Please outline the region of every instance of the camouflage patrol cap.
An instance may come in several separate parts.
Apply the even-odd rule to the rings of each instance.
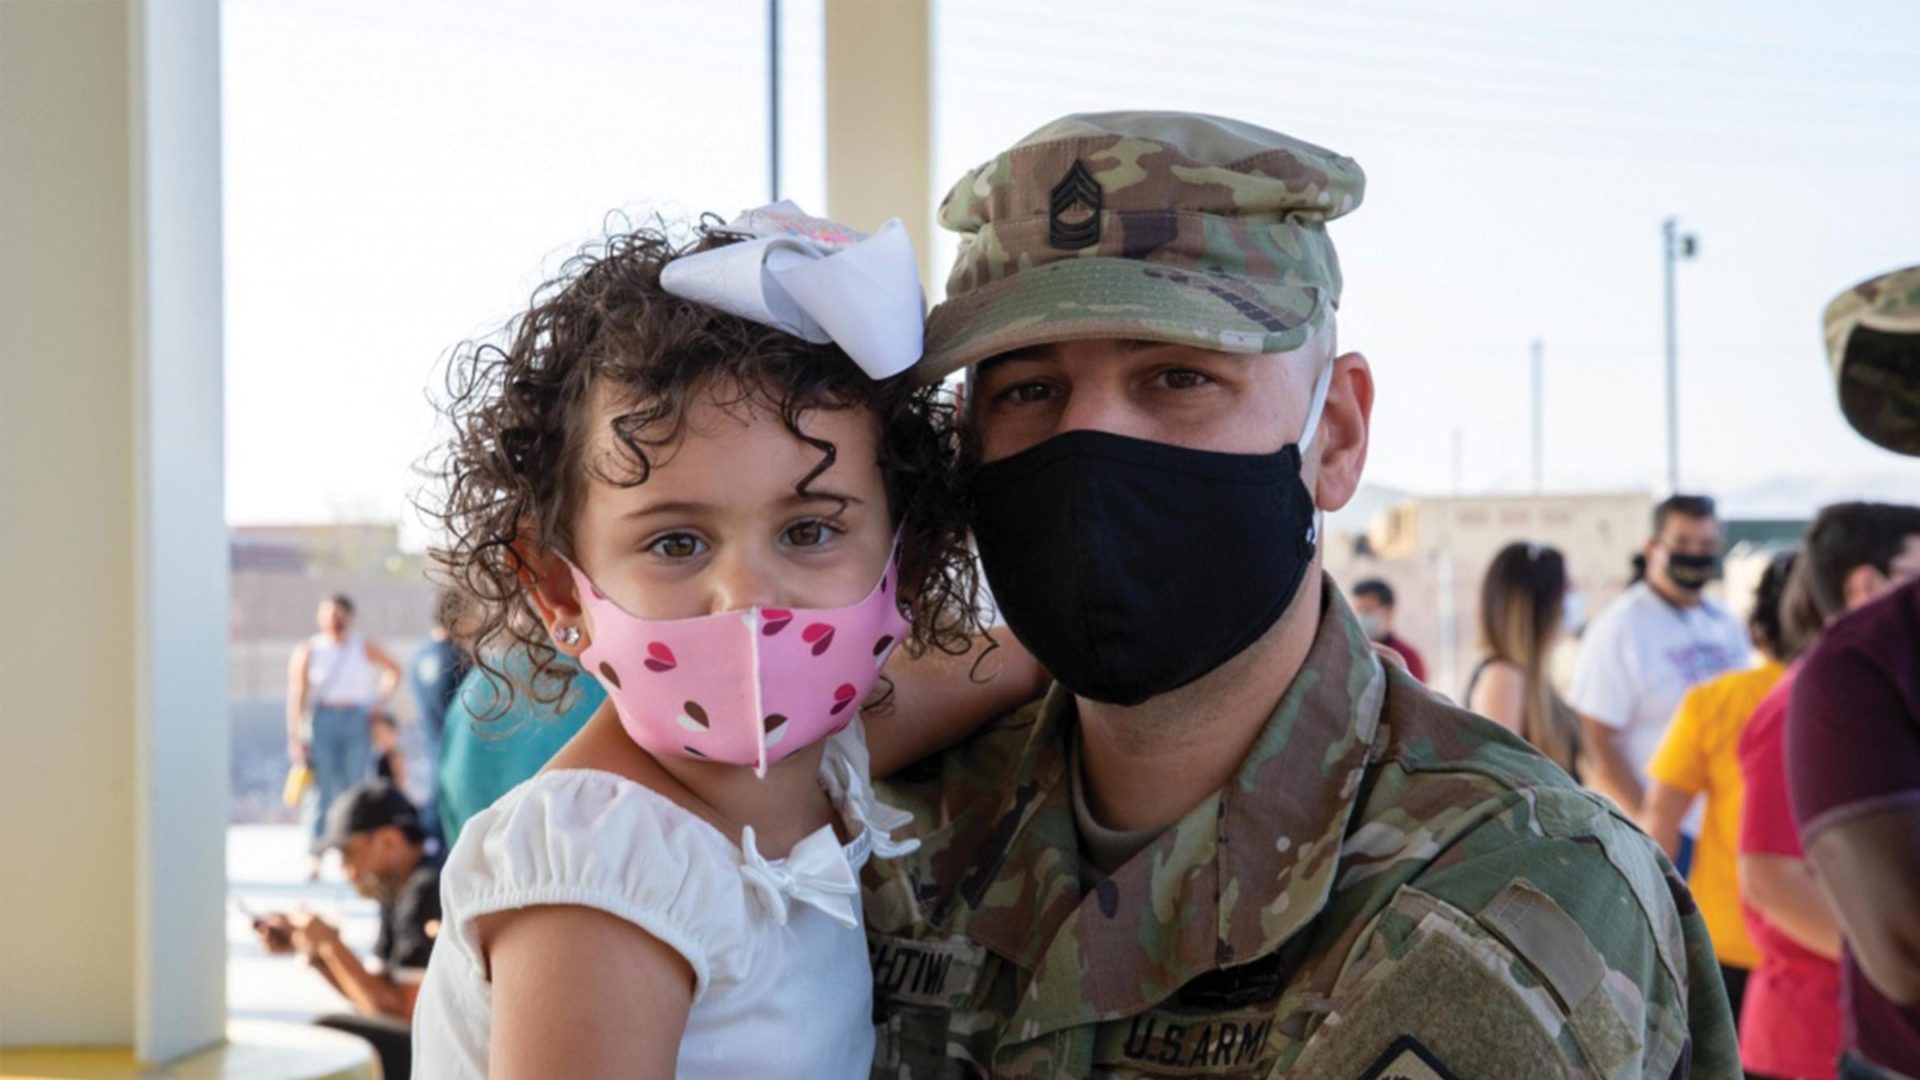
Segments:
[[[1826,307],[1825,324],[1830,360],[1837,382],[1841,410],[1851,425],[1868,440],[1898,453],[1920,456],[1920,264],[1871,278],[1844,292]]]
[[[1243,122],[1193,113],[1119,112],[1065,116],[1038,130],[956,182],[940,208],[940,224],[962,235],[946,298],[929,316],[926,353],[916,372],[924,382],[1009,350],[1058,341],[1097,338],[1148,339],[1230,352],[1271,353],[1296,349],[1321,329],[1339,298],[1342,276],[1324,224],[1359,205],[1365,181],[1358,163],[1320,147]]]

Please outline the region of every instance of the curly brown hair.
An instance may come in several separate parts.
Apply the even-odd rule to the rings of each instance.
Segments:
[[[765,408],[797,439],[819,452],[818,465],[795,485],[802,492],[837,459],[833,443],[804,433],[800,422],[811,410],[870,409],[880,430],[879,461],[894,523],[902,528],[900,586],[914,628],[904,646],[912,656],[934,649],[958,656],[984,628],[977,565],[971,553],[957,468],[965,441],[947,396],[936,387],[916,388],[907,374],[876,383],[833,344],[820,345],[667,293],[660,285],[661,268],[677,257],[735,242],[707,218],[687,243],[677,243],[662,224],[611,233],[573,255],[493,341],[466,342],[452,354],[440,409],[452,426],[452,436],[425,468],[435,482],[419,504],[447,541],[430,552],[437,572],[469,601],[463,642],[499,689],[484,720],[496,720],[510,709],[514,691],[551,706],[564,699],[575,670],[560,659],[522,585],[534,568],[522,558],[521,544],[567,553],[571,547],[571,525],[589,475],[622,486],[640,485],[679,438],[695,399]],[[595,393],[611,392],[621,411],[610,421],[623,461],[620,476],[584,462]],[[524,680],[511,677],[500,659],[521,649],[531,663]]]

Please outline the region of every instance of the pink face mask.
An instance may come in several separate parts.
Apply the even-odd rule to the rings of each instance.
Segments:
[[[604,595],[581,570],[568,563],[595,632],[580,661],[605,687],[629,736],[648,753],[752,766],[763,777],[768,766],[846,727],[853,720],[885,663],[909,627],[894,590],[898,579],[898,544],[874,590],[861,602],[838,609],[784,609],[759,607],[679,620],[650,620],[628,613]]]

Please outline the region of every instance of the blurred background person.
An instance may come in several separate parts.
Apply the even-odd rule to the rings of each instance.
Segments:
[[[1578,780],[1580,775],[1581,735],[1579,717],[1555,689],[1548,675],[1551,654],[1566,632],[1568,579],[1564,557],[1553,547],[1531,542],[1507,544],[1492,560],[1481,584],[1480,632],[1483,655],[1469,678],[1464,696],[1467,708],[1514,731]]]
[[[1794,815],[1811,862],[1826,883],[1843,928],[1843,1076],[1851,1080],[1920,1075],[1920,659],[1920,545],[1909,535],[1901,551],[1889,558],[1884,576],[1907,581],[1833,626],[1799,671],[1787,715],[1787,767]],[[1859,433],[1887,450],[1920,457],[1920,265],[1867,280],[1833,300],[1825,311],[1829,350],[1843,413]]]
[[[1592,620],[1582,637],[1568,700],[1582,716],[1583,736],[1592,767],[1588,782],[1632,816],[1644,802],[1647,764],[1688,688],[1748,663],[1749,650],[1744,627],[1723,606],[1703,594],[1717,567],[1723,537],[1712,499],[1698,495],[1673,495],[1655,506],[1652,517],[1652,534],[1644,546],[1645,578],[1629,587]],[[1687,871],[1700,816],[1688,815],[1674,861],[1683,874]]]
[[[370,968],[342,942],[338,927],[308,912],[270,913],[255,919],[255,929],[268,953],[299,955],[352,1005],[353,1013],[325,1016],[315,1023],[361,1036],[376,1048],[386,1080],[403,1080],[410,1075],[411,1055],[410,1023],[421,980],[429,960],[441,917],[439,887],[440,859],[425,849],[426,834],[414,805],[394,785],[377,779],[352,786],[331,805],[321,847],[339,850],[348,878],[357,892],[379,903],[379,933]]]
[[[389,655],[353,630],[354,608],[351,598],[338,593],[320,602],[316,616],[319,631],[295,647],[288,665],[287,726],[289,759],[296,765],[304,763],[312,769],[313,781],[302,802],[303,815],[310,838],[309,880],[319,877],[326,810],[352,785],[368,778],[373,764],[370,719],[373,712],[383,711],[400,683],[401,670]]]
[[[406,670],[407,684],[418,713],[426,760],[437,767],[446,717],[470,665],[469,657],[460,642],[459,625],[461,606],[460,594],[455,590],[442,587],[436,595],[429,637],[409,657]],[[446,840],[441,834],[437,794],[438,784],[436,778],[428,789],[428,796],[422,808],[423,823],[430,835],[444,846]]]
[[[373,757],[373,778],[387,781],[399,790],[405,792],[408,773],[406,757],[400,745],[398,722],[390,712],[376,712],[370,716],[370,738]]]
[[[1791,666],[1756,708],[1737,745],[1744,787],[1738,848],[1739,883],[1749,931],[1760,952],[1759,965],[1749,978],[1741,1026],[1742,1062],[1751,1070],[1773,1076],[1833,1076],[1842,1050],[1839,958],[1842,932],[1828,893],[1859,887],[1853,880],[1822,883],[1807,860],[1787,792],[1785,718],[1799,668]],[[1843,613],[1861,608],[1894,586],[1896,574],[1920,570],[1903,561],[1913,543],[1920,542],[1920,507],[1854,502],[1823,508],[1808,531],[1789,586],[1787,633],[1808,642]],[[1852,760],[1841,760],[1834,767],[1853,769]]]
[[[450,850],[466,821],[539,771],[585,724],[606,697],[600,682],[569,663],[570,681],[558,700],[543,701],[525,690],[533,667],[523,647],[503,654],[496,664],[499,675],[476,665],[467,673],[447,711],[434,783],[444,844]],[[523,690],[508,694],[502,675]],[[543,683],[541,691],[553,689]]]
[[[1795,653],[1783,626],[1782,599],[1797,555],[1786,551],[1772,558],[1757,585],[1747,627],[1759,657],[1758,666],[1721,675],[1689,690],[1648,767],[1649,781],[1640,823],[1671,857],[1677,853],[1681,823],[1696,799],[1704,797],[1704,816],[1689,876],[1689,886],[1707,924],[1736,1020],[1739,1016],[1748,976],[1760,959],[1741,914],[1737,861],[1737,848],[1743,787],[1737,750],[1739,737],[1762,699],[1777,684]]]
[[[1415,648],[1395,633],[1394,624],[1396,601],[1394,590],[1385,580],[1370,577],[1355,584],[1350,593],[1350,603],[1369,636],[1375,643],[1392,650],[1402,658],[1409,673],[1417,680],[1426,682],[1426,669],[1423,658]]]

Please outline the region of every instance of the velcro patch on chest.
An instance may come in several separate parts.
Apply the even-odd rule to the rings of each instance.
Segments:
[[[875,999],[945,1009],[965,1008],[974,993],[986,956],[985,947],[964,938],[911,938],[869,933],[869,948]]]
[[[1452,1074],[1464,1077],[1566,1078],[1583,1073],[1567,1055],[1570,1045],[1562,1040],[1566,1016],[1547,988],[1511,949],[1479,927],[1466,913],[1410,888],[1401,888],[1361,955],[1352,960],[1333,992],[1333,1008],[1289,1067],[1297,1075],[1336,1077],[1399,1077],[1386,1066],[1400,1060],[1411,1071],[1422,1055],[1405,1056],[1409,1038]],[[1406,1080],[1445,1073],[1409,1071]],[[1615,1075],[1614,1069],[1601,1069],[1598,1075]]]
[[[1402,1036],[1357,1080],[1460,1080],[1457,1076],[1444,1065],[1417,1039],[1410,1036]]]

